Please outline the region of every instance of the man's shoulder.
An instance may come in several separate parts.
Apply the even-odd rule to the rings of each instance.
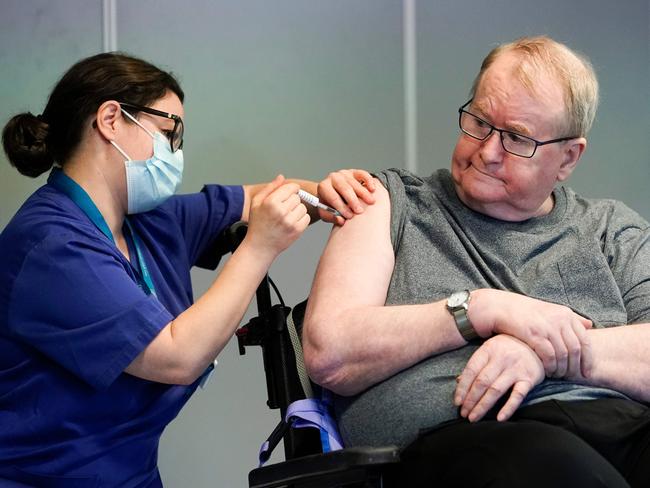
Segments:
[[[423,177],[416,174],[409,170],[402,168],[388,168],[377,172],[373,174],[381,180],[389,180],[400,181],[405,185],[410,185],[419,186],[444,181],[450,178],[450,173],[448,169],[439,169],[434,171],[428,176]]]
[[[627,227],[632,226],[641,229],[647,229],[650,225],[640,214],[623,202],[619,200],[611,198],[591,198],[585,197],[579,194],[570,187],[559,187],[566,197],[568,206],[572,217],[581,221],[596,220],[607,222],[608,227],[613,226],[613,227],[622,226]]]
[[[431,196],[438,193],[450,184],[451,176],[448,170],[444,169],[437,170],[425,177],[419,176],[408,170],[400,168],[389,168],[381,171],[375,174],[382,184],[389,192],[391,198],[408,195],[412,197],[419,195]]]

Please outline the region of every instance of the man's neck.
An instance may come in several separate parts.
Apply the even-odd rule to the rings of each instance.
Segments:
[[[555,204],[555,198],[552,193],[548,197],[537,209],[531,210],[524,210],[500,203],[498,204],[486,204],[479,206],[474,206],[469,202],[465,202],[461,195],[457,193],[460,201],[473,210],[493,218],[509,222],[522,222],[530,219],[544,216],[549,214],[553,211]]]

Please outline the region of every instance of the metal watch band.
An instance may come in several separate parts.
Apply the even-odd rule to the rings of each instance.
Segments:
[[[479,337],[469,320],[466,309],[461,307],[452,312],[458,329],[463,338],[468,342]]]

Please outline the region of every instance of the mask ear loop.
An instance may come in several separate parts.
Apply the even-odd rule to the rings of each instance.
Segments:
[[[137,125],[145,131],[151,137],[155,140],[154,135],[135,118],[129,113],[120,106],[122,112]],[[121,154],[128,162],[133,161],[114,141],[109,141]]]
[[[125,159],[127,162],[131,162],[133,160],[113,141],[109,141],[120,153]]]
[[[153,138],[151,139],[155,139],[155,138],[152,132],[150,131],[145,127],[135,118],[128,112],[121,107],[120,107],[122,112],[136,124],[146,132]]]

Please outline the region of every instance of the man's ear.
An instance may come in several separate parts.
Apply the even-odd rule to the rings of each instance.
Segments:
[[[112,99],[101,104],[96,113],[95,119],[93,122],[93,126],[101,133],[103,137],[109,141],[114,140],[119,124],[123,122],[123,119],[120,104]]]
[[[567,180],[577,166],[579,161],[587,146],[587,140],[583,137],[579,137],[574,139],[573,139],[566,142],[562,153],[563,161],[560,167],[557,177],[558,182]]]

